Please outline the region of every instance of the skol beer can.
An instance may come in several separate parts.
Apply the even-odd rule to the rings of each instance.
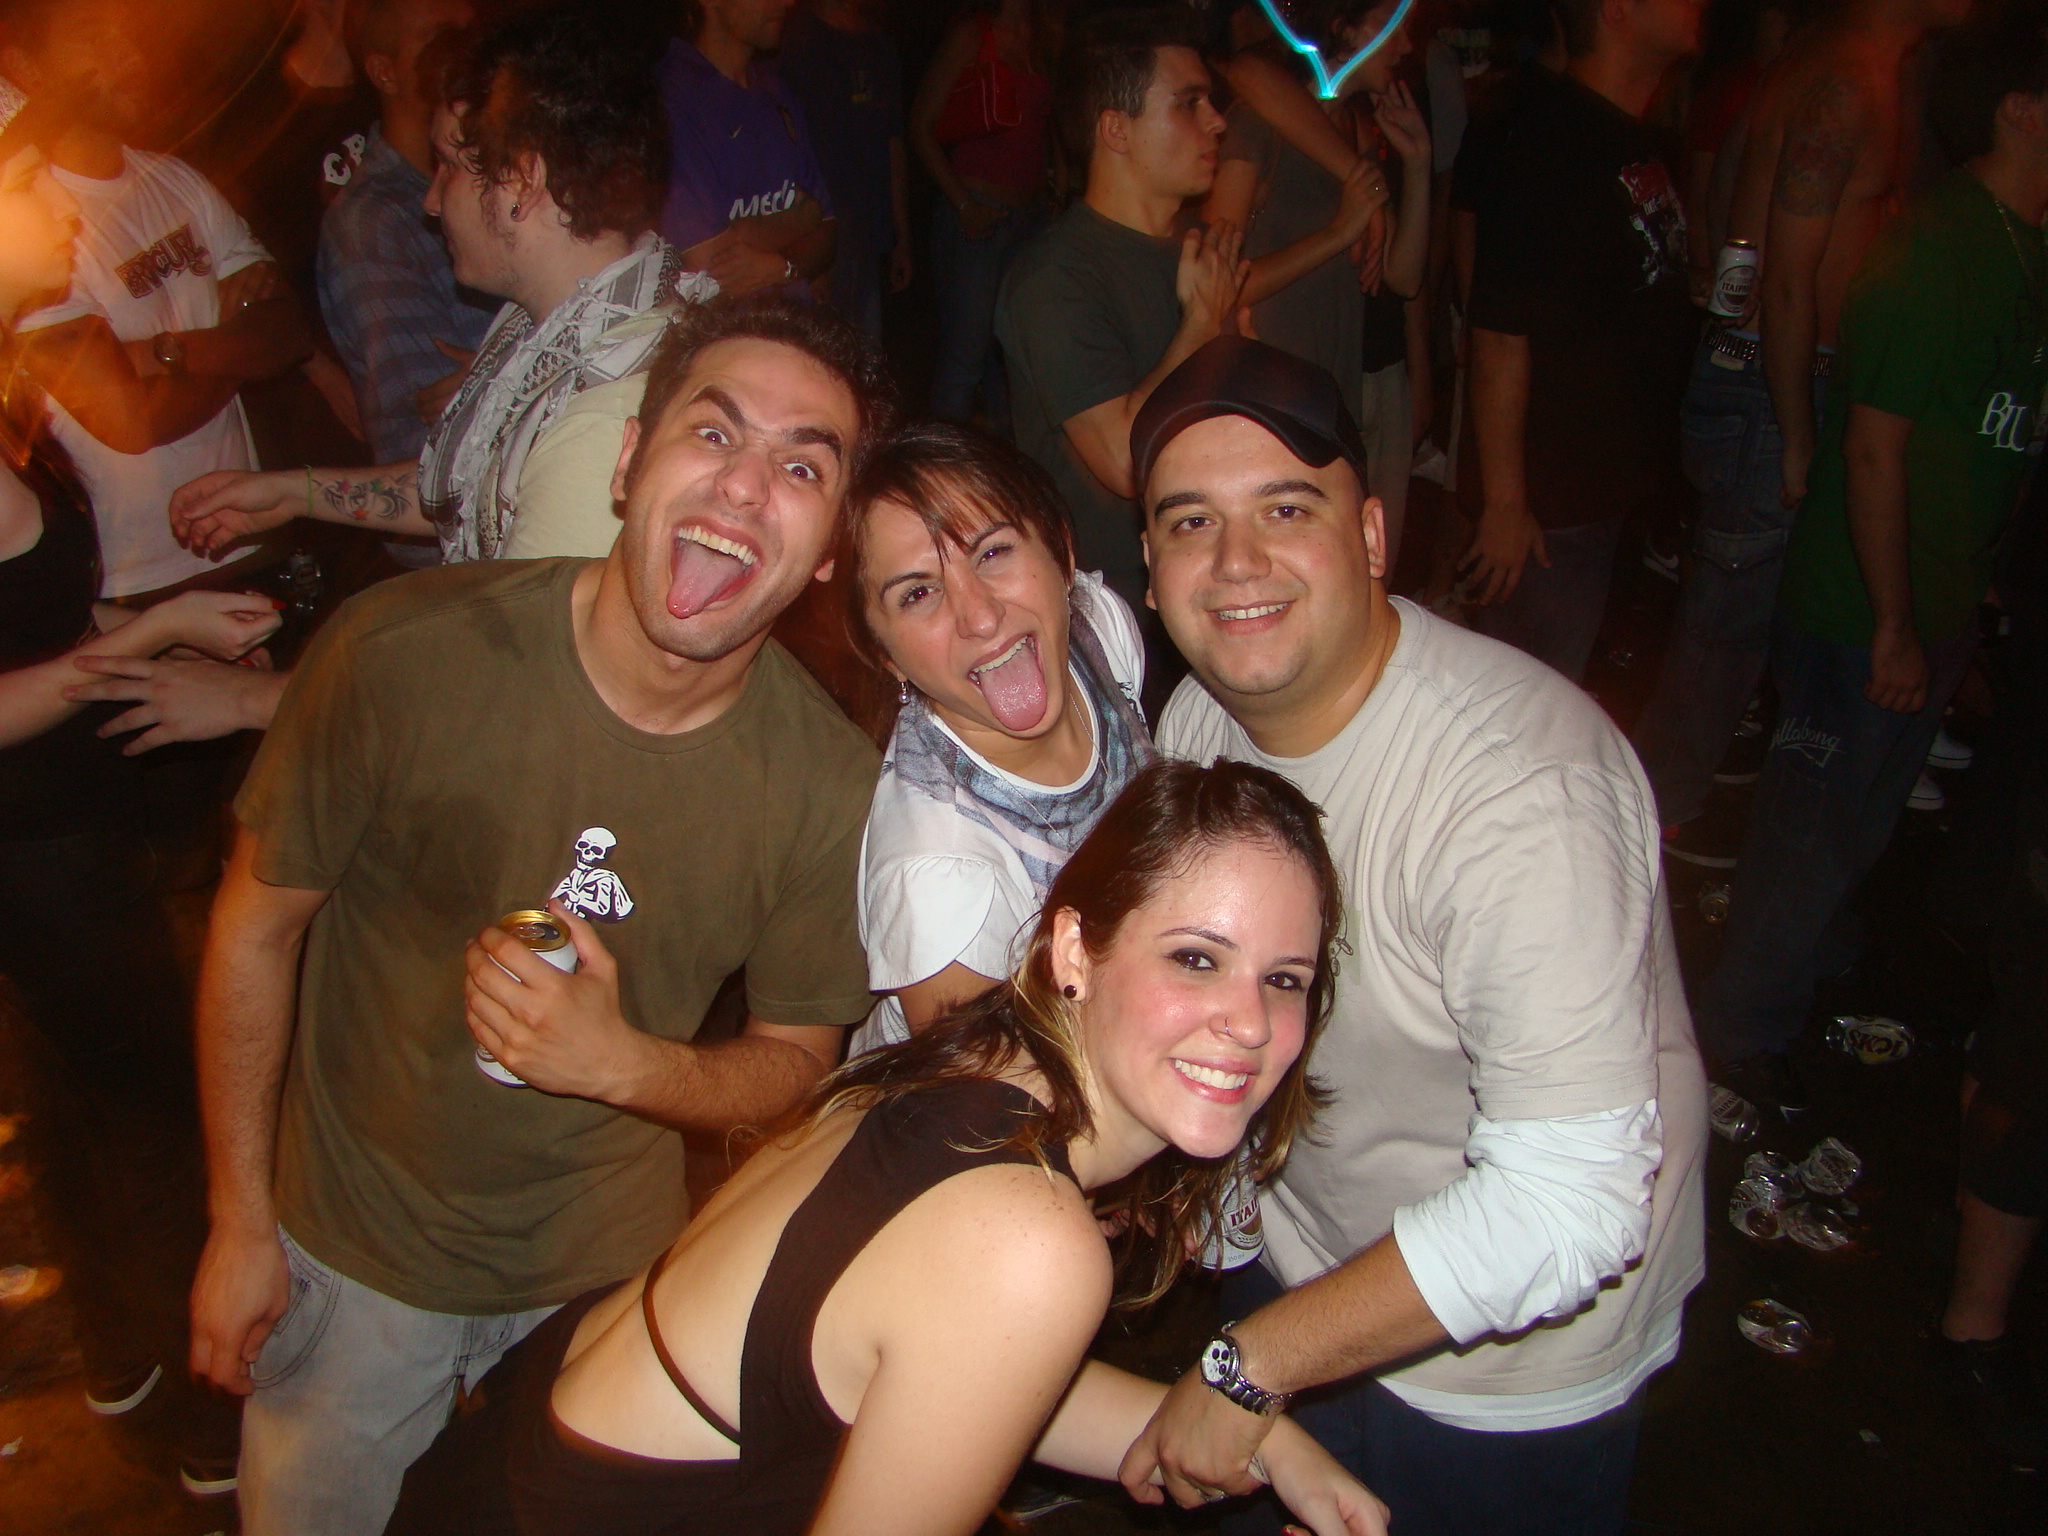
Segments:
[[[575,974],[580,963],[572,940],[559,920],[544,909],[520,909],[507,914],[495,925],[524,945],[533,953],[565,973]],[[526,1087],[526,1083],[479,1045],[475,1052],[476,1065],[483,1074],[498,1083],[513,1087]],[[509,975],[514,974],[500,963],[499,968]]]
[[[1754,242],[1732,237],[1723,246],[1718,258],[1713,288],[1708,307],[1709,314],[1734,320],[1745,314],[1758,277],[1759,254]]]

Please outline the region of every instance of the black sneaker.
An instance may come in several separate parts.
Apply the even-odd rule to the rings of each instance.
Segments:
[[[1716,800],[1710,801],[1706,810],[1689,820],[1663,829],[1661,846],[1666,856],[1701,868],[1725,870],[1735,869],[1745,828],[1740,818]]]
[[[1783,1052],[1764,1052],[1730,1063],[1714,1074],[1713,1081],[1749,1101],[1763,1111],[1775,1113],[1788,1123],[1803,1119],[1811,1110],[1811,1098],[1802,1079]]]
[[[1947,1371],[1995,1449],[2008,1460],[2014,1470],[2029,1472],[2038,1470],[2048,1430],[2040,1389],[2026,1356],[2010,1335],[1989,1341],[1952,1341],[1936,1332],[1934,1343]]]
[[[181,1484],[187,1494],[195,1498],[212,1498],[234,1493],[238,1487],[237,1462],[231,1459],[207,1458],[187,1455],[181,1458],[179,1475]]]
[[[161,1364],[150,1364],[112,1378],[102,1379],[88,1378],[84,1394],[87,1407],[94,1414],[107,1417],[124,1415],[137,1407],[148,1398],[163,1378]]]

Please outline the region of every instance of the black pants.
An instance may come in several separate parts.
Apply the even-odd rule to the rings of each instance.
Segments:
[[[1297,1398],[1289,1414],[1388,1506],[1398,1536],[1618,1536],[1624,1527],[1642,1410],[1642,1390],[1610,1412],[1574,1425],[1534,1431],[1486,1432],[1450,1427],[1428,1417],[1368,1376]],[[1224,1310],[1229,1318],[1240,1318],[1281,1293],[1281,1287],[1259,1262],[1232,1271],[1224,1286]],[[1284,1511],[1272,1495],[1253,1498],[1221,1523],[1226,1536],[1272,1536],[1283,1528]]]
[[[0,970],[20,993],[38,1049],[31,1124],[42,1202],[57,1242],[89,1372],[106,1379],[152,1364],[164,1366],[166,1397],[177,1396],[215,1429],[185,1438],[186,1448],[207,1455],[224,1434],[231,1455],[234,1414],[224,1404],[205,1411],[184,1384],[188,1342],[188,1295],[205,1226],[189,998],[161,909],[149,890],[148,854],[141,834],[125,823],[112,820],[68,835],[0,844]]]

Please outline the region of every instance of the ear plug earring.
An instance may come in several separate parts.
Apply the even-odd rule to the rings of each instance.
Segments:
[[[1078,998],[1078,988],[1072,984],[1068,984],[1063,987],[1062,991],[1065,998],[1073,1000]]]

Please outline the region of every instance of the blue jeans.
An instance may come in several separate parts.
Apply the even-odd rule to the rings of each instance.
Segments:
[[[1392,1529],[1400,1536],[1619,1536],[1624,1527],[1643,1405],[1641,1388],[1622,1406],[1580,1423],[1547,1430],[1488,1432],[1449,1427],[1412,1408],[1369,1376],[1299,1399],[1289,1413],[1390,1508]],[[1225,1284],[1225,1314],[1238,1318],[1281,1291],[1261,1262],[1233,1271]],[[1270,1494],[1244,1501],[1220,1522],[1224,1536],[1277,1536],[1284,1522],[1283,1509]]]
[[[972,418],[976,388],[981,388],[983,413],[992,428],[1007,438],[1011,427],[1006,377],[993,339],[996,309],[1002,279],[1017,248],[1040,226],[1040,215],[1035,205],[1007,212],[987,236],[977,239],[967,236],[951,203],[941,199],[935,210],[931,237],[932,273],[938,301],[938,349],[930,395],[930,412],[943,420],[965,423]]]
[[[1847,899],[1886,847],[1976,645],[1973,632],[1925,648],[1931,675],[1926,705],[1913,716],[1882,709],[1863,697],[1870,674],[1869,647],[1840,644],[1809,635],[1781,615],[1772,634],[1771,665],[1780,703],[1779,723],[1763,770],[1731,893],[1730,913],[1721,960],[1704,987],[1695,1014],[1702,1051],[1714,1065],[1787,1049],[1802,1032],[1823,972],[1823,943]]]
[[[1699,514],[1682,580],[1679,606],[1659,683],[1636,729],[1636,741],[1665,826],[1687,822],[1703,811],[1716,769],[1765,668],[1783,561],[1795,512],[1782,503],[1782,439],[1761,367],[1755,360],[1733,367],[1703,346],[1695,362],[1681,417],[1683,469],[1699,494]],[[1820,410],[1825,381],[1815,380],[1815,411]]]
[[[1544,530],[1543,538],[1550,565],[1544,566],[1531,555],[1523,567],[1520,582],[1510,600],[1480,608],[1472,626],[1478,631],[1518,647],[1577,683],[1582,678],[1605,613],[1615,558],[1624,520],[1618,516],[1574,527]]]
[[[445,1315],[413,1308],[335,1272],[279,1231],[290,1267],[289,1302],[251,1369],[255,1388],[244,1411],[239,1497],[246,1536],[378,1536],[390,1518],[405,1471],[428,1447],[451,1417],[458,1383],[472,1387],[508,1349],[557,1309],[550,1307],[503,1315]]]

